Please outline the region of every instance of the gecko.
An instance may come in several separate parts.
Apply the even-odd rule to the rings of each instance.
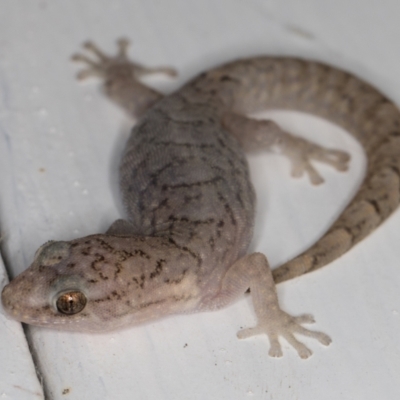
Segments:
[[[237,337],[242,338],[266,334],[270,343],[269,356],[282,357],[280,338],[284,338],[302,358],[308,358],[313,352],[294,335],[310,336],[326,346],[332,341],[327,334],[307,329],[302,325],[315,322],[311,314],[292,316],[280,308],[275,284],[317,270],[345,253],[381,224],[399,205],[400,147],[400,113],[395,104],[370,85],[349,73],[318,62],[286,57],[258,57],[231,62],[200,74],[174,93],[165,96],[144,84],[141,77],[159,72],[174,78],[176,71],[170,67],[149,68],[130,60],[127,54],[129,40],[119,39],[117,56],[108,56],[91,41],[83,45],[88,53],[74,54],[73,59],[87,65],[78,75],[79,80],[94,76],[102,79],[105,95],[137,120],[122,156],[120,167],[120,187],[127,218],[115,221],[105,234],[96,234],[68,241],[49,241],[37,249],[32,265],[3,288],[1,298],[4,310],[14,319],[38,326],[84,332],[106,332],[155,320],[168,315],[217,310],[232,303],[249,290],[257,320],[256,326],[239,330]],[[342,172],[348,168],[350,155],[341,150],[325,148],[287,132],[271,120],[258,120],[251,117],[252,113],[272,108],[301,111],[319,116],[341,126],[356,138],[364,148],[368,162],[365,178],[355,196],[334,223],[316,243],[302,253],[272,271],[264,253],[246,253],[252,237],[255,214],[255,195],[244,153],[258,150],[277,152],[289,158],[294,178],[307,175],[313,185],[322,184],[323,178],[313,165],[313,161],[323,162]]]

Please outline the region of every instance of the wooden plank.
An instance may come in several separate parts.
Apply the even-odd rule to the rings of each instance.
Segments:
[[[118,159],[129,132],[130,122],[102,97],[95,82],[79,85],[74,79],[76,68],[67,60],[84,39],[94,39],[107,50],[114,51],[114,38],[126,35],[135,40],[131,53],[137,61],[150,65],[170,65],[178,68],[180,76],[175,82],[153,81],[154,86],[171,90],[199,71],[227,60],[253,54],[291,54],[323,60],[354,71],[400,101],[400,82],[398,78],[398,7],[396,0],[382,0],[365,7],[362,1],[337,0],[332,5],[314,0],[273,2],[229,0],[143,2],[138,0],[100,1],[21,1],[4,0],[0,17],[0,214],[4,237],[3,250],[15,276],[28,266],[37,247],[49,239],[69,239],[104,230],[120,213],[117,182]],[[318,322],[317,328],[330,334],[335,342],[327,349],[307,340],[315,355],[305,363],[285,344],[282,360],[268,359],[265,337],[238,342],[236,330],[255,323],[248,297],[220,312],[170,318],[144,326],[104,335],[74,334],[36,328],[29,329],[48,399],[241,399],[246,396],[263,399],[336,398],[400,398],[400,386],[395,374],[400,370],[398,332],[400,327],[398,287],[399,231],[400,216],[398,212],[378,232],[332,266],[278,287],[283,306],[292,313],[313,312]],[[362,173],[362,156],[356,145],[334,127],[310,118],[293,115],[282,119],[299,133],[351,150],[356,156],[349,174],[345,175],[321,168],[328,184],[316,190],[306,180],[294,181],[288,178],[288,163],[275,156],[257,155],[250,159],[259,199],[256,233],[252,248],[266,253],[274,266],[296,254],[320,235],[354,189]],[[1,358],[14,359],[14,345],[2,349]],[[371,29],[377,21],[384,21],[385,29]],[[25,383],[25,374],[18,371],[18,379]]]
[[[0,319],[0,398],[6,400],[6,399],[25,400],[37,400],[44,399],[43,391],[37,376],[35,368],[21,324],[8,318],[1,311]],[[3,262],[0,256],[0,288],[2,288],[8,281]]]

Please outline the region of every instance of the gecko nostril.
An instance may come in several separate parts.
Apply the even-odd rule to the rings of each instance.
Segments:
[[[7,303],[8,297],[7,292],[9,292],[9,284],[8,284],[2,289],[1,298],[3,305],[6,301]]]
[[[13,303],[12,296],[14,292],[10,286],[10,283],[3,288],[1,295],[1,300],[4,310],[8,312],[8,313],[12,312],[16,309],[16,305],[14,301]]]

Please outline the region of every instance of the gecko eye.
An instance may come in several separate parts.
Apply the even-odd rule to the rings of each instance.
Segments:
[[[76,314],[82,311],[85,307],[87,302],[87,297],[81,292],[76,290],[72,290],[74,291],[65,292],[60,295],[57,299],[56,306],[59,312],[63,314],[70,315]]]

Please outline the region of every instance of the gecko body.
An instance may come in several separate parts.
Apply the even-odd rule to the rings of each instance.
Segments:
[[[211,70],[198,76],[171,95],[165,97],[141,83],[139,78],[146,73],[161,72],[173,76],[176,72],[169,68],[150,69],[129,61],[126,55],[127,42],[121,39],[119,54],[111,59],[90,42],[85,46],[99,58],[96,62],[81,54],[74,57],[90,66],[79,74],[80,79],[94,74],[103,78],[106,95],[138,119],[123,155],[120,170],[121,191],[127,214],[127,220],[117,220],[107,232],[65,242],[49,241],[39,249],[31,266],[3,289],[1,302],[9,315],[26,323],[79,331],[107,331],[156,319],[165,315],[218,309],[232,303],[249,288],[258,322],[255,327],[238,332],[240,338],[267,333],[271,344],[269,355],[282,355],[278,337],[283,336],[297,351],[302,358],[307,358],[312,352],[292,335],[297,333],[312,337],[327,345],[331,341],[327,335],[304,328],[301,324],[314,322],[309,314],[293,317],[280,310],[274,283],[295,277],[319,268],[343,254],[385,220],[399,204],[400,138],[400,114],[396,106],[373,88],[350,74],[318,63],[290,58],[263,57],[236,61]],[[311,160],[323,161],[342,171],[346,170],[349,157],[344,151],[323,148],[285,132],[272,121],[261,121],[249,118],[247,114],[269,108],[295,109],[315,114],[339,124],[355,136],[365,148],[369,162],[366,178],[356,196],[334,224],[316,244],[302,254],[271,272],[266,256],[260,253],[246,254],[252,235],[255,213],[255,197],[244,152],[256,149],[279,151],[291,159],[293,176],[307,174],[314,185],[324,181],[311,164]]]

